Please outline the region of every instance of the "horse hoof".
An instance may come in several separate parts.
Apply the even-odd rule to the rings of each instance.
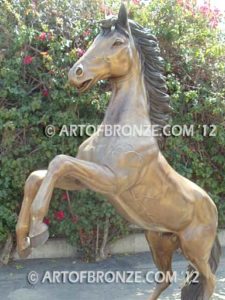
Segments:
[[[33,248],[35,248],[44,244],[45,244],[49,237],[49,233],[48,229],[43,232],[35,236],[30,236],[31,246]]]
[[[23,259],[27,258],[31,253],[32,252],[31,247],[28,247],[28,248],[21,250],[19,250],[17,251],[20,258]]]
[[[17,250],[19,257],[23,259],[28,257],[31,254],[32,250],[30,244],[30,238],[28,237],[27,236],[24,240],[24,244],[22,248],[18,247]]]
[[[48,240],[49,236],[48,226],[46,224],[39,222],[40,223],[33,224],[32,228],[29,235],[31,248],[35,248],[42,245]]]

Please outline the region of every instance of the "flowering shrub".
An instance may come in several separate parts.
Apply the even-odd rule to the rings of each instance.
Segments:
[[[93,20],[98,20],[118,10],[121,1],[116,1],[112,4],[106,2],[86,0],[81,5],[67,0],[30,1],[3,0],[0,4],[0,85],[1,89],[0,102],[1,171],[0,176],[0,241],[5,240],[8,232],[14,232],[17,215],[20,209],[24,183],[28,175],[34,170],[47,168],[49,161],[59,154],[76,155],[77,147],[86,137],[60,137],[56,135],[50,139],[44,135],[45,125],[52,124],[59,128],[64,124],[99,124],[103,117],[109,96],[107,84],[100,83],[88,93],[79,96],[76,90],[68,85],[67,80],[68,70],[78,58],[82,56],[98,32],[98,24]],[[224,46],[222,35],[218,27],[222,17],[222,13],[206,5],[197,8],[191,1],[130,1],[129,15],[143,25],[152,29],[159,39],[163,57],[166,62],[166,75],[173,108],[173,124],[217,124],[217,136],[204,138],[199,128],[193,137],[168,137],[164,153],[177,171],[194,181],[207,190],[218,205],[220,216],[220,225],[224,226],[225,169],[224,147],[225,143],[224,128]],[[89,191],[71,192],[55,191],[48,216],[43,220],[49,226],[51,236],[66,236],[71,243],[75,243],[86,257],[97,256],[102,245],[105,235],[109,241],[127,232],[126,222],[121,219],[109,203],[100,195]]]

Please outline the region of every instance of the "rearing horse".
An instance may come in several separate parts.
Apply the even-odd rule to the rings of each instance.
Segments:
[[[220,247],[217,235],[218,216],[216,207],[207,193],[194,183],[180,175],[170,166],[160,151],[154,135],[148,136],[133,135],[129,136],[106,136],[103,131],[99,130],[90,137],[80,146],[76,158],[64,155],[58,155],[51,161],[47,170],[35,171],[28,178],[25,185],[23,202],[16,230],[18,251],[21,257],[25,257],[31,252],[31,248],[44,243],[48,238],[48,227],[43,223],[43,219],[47,214],[54,187],[69,190],[79,190],[87,188],[105,195],[123,217],[146,230],[146,236],[156,265],[160,271],[172,273],[171,263],[174,251],[180,246],[184,255],[200,273],[199,283],[195,285],[191,284],[182,288],[182,299],[189,300],[199,299],[208,300],[212,296],[215,286],[215,272],[219,263]],[[104,79],[109,79],[112,84],[112,95],[102,125],[117,125],[142,126],[154,124],[165,125],[168,119],[169,105],[169,97],[166,92],[165,80],[162,74],[162,60],[159,54],[157,39],[139,25],[128,20],[126,7],[122,4],[117,18],[113,17],[102,22],[102,30],[86,53],[74,64],[69,73],[69,80],[81,93],[90,88],[98,81]],[[158,284],[148,300],[155,300],[168,287],[170,283],[165,275],[165,281]],[[188,269],[194,270],[193,266]]]

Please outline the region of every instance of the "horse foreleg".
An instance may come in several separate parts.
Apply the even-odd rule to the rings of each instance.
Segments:
[[[75,182],[77,180],[86,187],[92,190],[106,194],[116,193],[116,179],[114,174],[109,168],[90,162],[64,155],[57,156],[50,162],[48,170],[35,197],[33,202],[31,206],[31,213],[30,217],[31,219],[29,235],[31,239],[31,241],[35,246],[42,243],[47,240],[46,229],[46,225],[42,223],[44,218],[48,211],[51,198],[53,190],[56,184],[56,182],[60,182],[60,179],[66,176],[73,177]]]
[[[33,201],[41,184],[47,173],[47,170],[38,170],[31,173],[27,179],[24,188],[24,196],[18,220],[16,227],[17,245],[17,249],[20,257],[24,258],[28,256],[31,252],[31,248],[30,246],[29,239],[27,238],[29,230],[30,222],[30,209]],[[79,190],[83,188],[83,187],[80,183],[75,181],[75,180],[68,177],[66,177],[57,182],[56,183],[56,187],[61,189],[68,190]]]

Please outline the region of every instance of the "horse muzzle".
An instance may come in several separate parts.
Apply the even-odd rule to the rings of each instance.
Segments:
[[[83,66],[82,64],[77,64],[79,65],[74,65],[70,70],[68,74],[68,77],[69,83],[77,88],[79,92],[83,92],[90,88],[91,87],[93,82],[93,78],[92,78],[85,76]]]

